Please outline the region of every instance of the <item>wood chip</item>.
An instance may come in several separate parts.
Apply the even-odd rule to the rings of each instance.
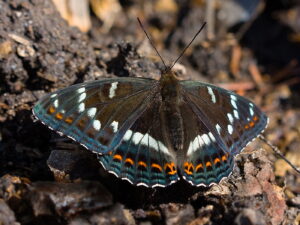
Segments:
[[[8,36],[18,43],[28,46],[31,45],[31,42],[28,40],[18,35],[11,33],[9,34],[8,35]]]
[[[239,78],[240,65],[242,54],[242,50],[240,46],[239,45],[235,45],[232,49],[232,55],[230,65],[230,70],[233,75],[237,78]]]
[[[0,44],[0,58],[4,58],[12,52],[12,45],[11,41],[7,40],[8,41],[5,41],[1,43]]]

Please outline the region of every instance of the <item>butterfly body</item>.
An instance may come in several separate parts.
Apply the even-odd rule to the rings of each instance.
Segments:
[[[172,184],[182,178],[191,184],[197,186],[207,186],[216,183],[231,174],[234,164],[234,157],[253,139],[263,131],[267,124],[268,118],[252,102],[231,92],[212,85],[194,81],[179,81],[173,71],[168,70],[163,72],[159,81],[145,78],[124,78],[108,79],[75,85],[50,94],[42,98],[33,109],[34,115],[52,129],[73,139],[98,155],[99,160],[106,170],[133,184],[150,187],[165,186]]]
[[[169,144],[169,149],[172,149],[173,154],[180,156],[184,154],[183,151],[184,134],[183,127],[183,122],[181,113],[180,109],[182,102],[182,88],[178,80],[175,75],[171,70],[167,72],[162,74],[162,76],[159,82],[161,87],[161,105],[160,109],[161,119],[161,123],[163,127],[164,133],[166,136],[165,138]],[[176,161],[178,161],[178,157],[176,157]]]

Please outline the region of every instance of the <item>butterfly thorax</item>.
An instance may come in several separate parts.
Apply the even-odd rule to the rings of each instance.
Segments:
[[[162,73],[160,81],[161,93],[162,99],[164,102],[168,102],[174,104],[174,103],[179,104],[181,100],[180,98],[181,86],[179,83],[179,81],[173,71],[167,71],[169,72]]]
[[[184,155],[183,150],[184,137],[183,128],[183,123],[182,116],[180,110],[181,102],[182,104],[181,86],[173,71],[169,71],[162,74],[160,81],[160,90],[162,101],[161,109],[160,111],[160,115],[162,122],[163,129],[165,130],[164,134],[166,135],[165,139],[168,140],[169,147],[173,150],[177,157],[177,159]]]

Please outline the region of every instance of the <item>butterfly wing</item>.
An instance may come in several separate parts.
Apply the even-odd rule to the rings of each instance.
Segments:
[[[153,87],[156,85],[157,81],[150,79],[134,78],[120,78],[116,79],[108,79],[75,85],[50,94],[44,97],[34,106],[33,111],[35,116],[52,129],[73,139],[94,152],[103,154],[117,146],[120,142],[126,131],[143,112],[153,95]]]
[[[99,160],[105,168],[115,175],[136,185],[142,185],[148,187],[154,187],[159,186],[163,187],[171,184],[175,182],[179,179],[175,163],[175,157],[171,152],[163,133],[163,130],[160,118],[161,101],[158,95],[151,102],[143,113],[126,132],[118,148],[113,149],[109,154],[97,156]]]
[[[223,178],[229,176],[234,166],[234,156],[240,153],[244,147],[261,133],[267,125],[268,119],[266,115],[262,112],[250,101],[234,93],[215,86],[198,82],[188,81],[181,81],[183,88],[183,94],[185,103],[191,112],[189,118],[185,118],[184,126],[188,125],[191,129],[187,130],[185,148],[187,153],[182,168],[183,177],[189,182],[194,185],[200,186],[201,185],[206,186],[214,183],[218,183]]]

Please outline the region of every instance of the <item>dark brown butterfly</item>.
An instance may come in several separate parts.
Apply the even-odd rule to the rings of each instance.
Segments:
[[[212,85],[196,81],[179,81],[170,66],[166,68],[161,74],[160,80],[141,78],[125,78],[107,79],[74,85],[47,95],[37,102],[33,109],[34,115],[45,124],[52,129],[71,138],[98,155],[99,160],[106,170],[135,185],[143,185],[148,187],[167,186],[183,178],[191,184],[197,186],[208,186],[219,182],[231,174],[234,164],[234,157],[242,151],[244,147],[264,130],[268,122],[267,116],[250,101],[234,93]]]

